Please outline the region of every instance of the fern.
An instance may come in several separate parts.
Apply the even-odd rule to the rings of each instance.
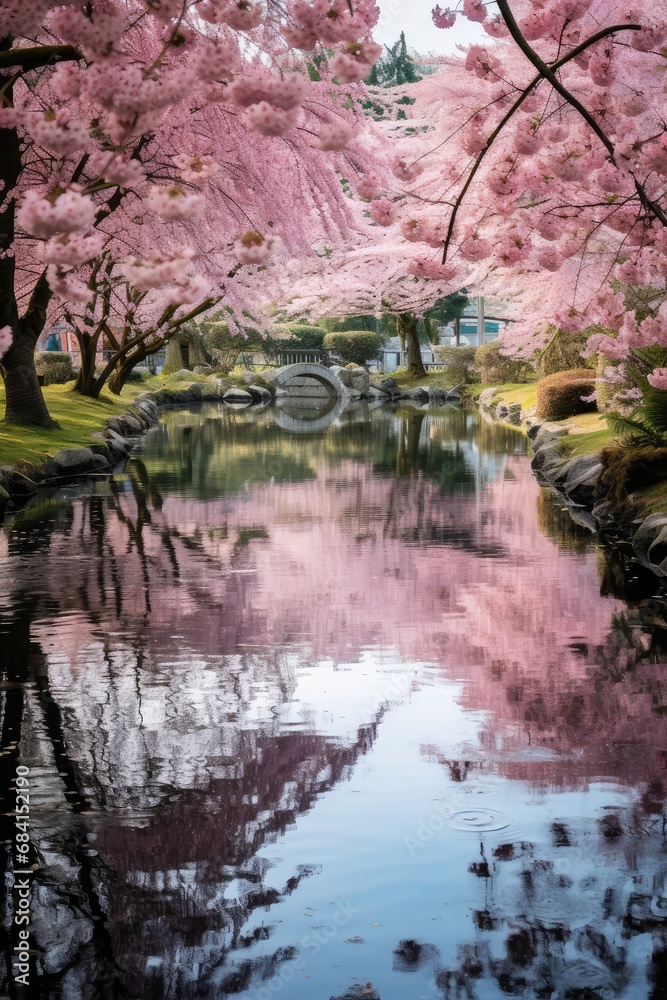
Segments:
[[[638,407],[631,416],[626,417],[616,412],[606,413],[606,420],[610,430],[620,438],[628,441],[635,445],[646,445],[659,446],[664,443],[665,434],[656,430],[649,424],[642,421],[640,412],[644,407]]]

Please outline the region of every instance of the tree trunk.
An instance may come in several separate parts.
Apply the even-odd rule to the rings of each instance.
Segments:
[[[178,336],[171,338],[167,345],[165,361],[163,369],[163,374],[170,374],[180,370],[185,367],[183,354]]]
[[[151,346],[149,350],[145,345],[141,345],[134,349],[130,355],[123,357],[117,362],[115,369],[109,379],[108,385],[111,392],[117,395],[120,395],[125,384],[131,373],[137,365],[141,364],[149,355],[155,351],[155,347]]]
[[[81,354],[81,365],[75,385],[75,390],[83,395],[98,399],[102,386],[98,381],[95,374],[96,353],[98,338],[85,335],[77,338]]]
[[[33,292],[26,316],[19,321],[15,290],[15,257],[13,251],[16,201],[6,195],[15,188],[22,167],[20,141],[16,128],[0,129],[0,267],[0,327],[8,325],[12,329],[13,344],[0,361],[0,370],[6,390],[5,422],[50,427],[57,426],[50,416],[39,383],[34,362],[34,349],[45,322],[47,304],[51,294],[45,279],[40,278]],[[8,82],[3,88],[3,106],[12,106],[12,85]],[[11,42],[5,38],[2,47],[6,48]]]
[[[454,321],[455,325],[455,346],[460,348],[460,316],[456,316]]]
[[[427,373],[422,360],[420,343],[418,338],[417,327],[418,322],[415,316],[411,314],[400,314],[401,325],[407,346],[408,356],[408,373],[413,377],[425,377]]]
[[[34,343],[25,337],[14,342],[0,363],[0,369],[6,390],[6,401],[5,422],[50,427],[58,426],[49,414],[38,379],[34,361]]]

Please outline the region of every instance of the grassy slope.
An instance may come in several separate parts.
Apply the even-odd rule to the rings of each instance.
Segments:
[[[0,423],[0,465],[12,465],[20,460],[37,461],[46,455],[55,455],[60,449],[85,445],[91,433],[101,429],[107,419],[125,412],[135,397],[151,387],[146,384],[133,383],[125,387],[121,396],[117,397],[105,390],[97,401],[82,396],[72,390],[73,383],[44,387],[44,394],[49,411],[61,427],[52,429],[34,428]],[[5,400],[4,391],[0,382],[0,413],[4,408]]]
[[[92,400],[73,391],[71,382],[64,385],[46,386],[43,391],[49,411],[60,427],[52,429],[35,428],[5,424],[0,419],[0,465],[13,465],[22,460],[35,462],[46,456],[54,456],[60,449],[86,445],[91,434],[102,429],[107,419],[125,412],[136,397],[143,393],[162,388],[179,388],[192,381],[206,381],[205,377],[189,373],[189,377],[161,376],[144,378],[142,382],[126,384],[120,397],[104,389],[98,400]],[[245,368],[238,366],[225,379],[242,386]],[[0,414],[4,412],[5,402],[4,386],[0,380]]]

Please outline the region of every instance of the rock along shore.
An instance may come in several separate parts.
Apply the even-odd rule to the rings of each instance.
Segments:
[[[553,488],[559,493],[573,521],[599,535],[603,541],[627,541],[636,560],[659,577],[667,577],[667,511],[634,518],[628,510],[609,498],[607,489],[601,480],[603,469],[597,453],[569,457],[561,453],[558,442],[570,432],[569,424],[542,422],[530,414],[523,415],[519,404],[508,405],[493,400],[497,388],[483,390],[476,402],[481,413],[488,420],[506,422],[525,430],[530,440],[534,453],[531,466],[540,484]]]
[[[56,455],[37,462],[22,461],[13,466],[0,466],[0,519],[7,508],[21,506],[41,488],[58,486],[78,478],[110,475],[124,464],[138,439],[159,420],[159,409],[200,402],[221,400],[230,405],[268,404],[276,396],[289,396],[282,388],[270,392],[265,386],[253,384],[253,379],[247,374],[245,387],[239,387],[227,379],[210,377],[203,381],[195,381],[179,387],[166,387],[150,391],[138,397],[123,414],[109,419],[102,430],[91,435],[93,441],[79,447],[62,449]],[[392,378],[372,379],[361,366],[354,370],[334,366],[345,386],[349,401],[361,399],[394,401],[410,399],[415,402],[436,404],[461,399],[458,393],[438,388],[419,387],[408,390],[401,389]],[[191,371],[183,370],[182,375],[193,375]]]
[[[136,398],[126,412],[108,419],[102,430],[91,435],[93,440],[80,447],[62,449],[54,457],[47,457],[37,462],[22,461],[13,466],[0,466],[0,519],[8,507],[20,507],[41,488],[59,486],[78,478],[110,475],[123,466],[133,448],[144,433],[158,422],[160,409],[198,402],[221,400],[233,384],[224,378],[206,382],[194,382],[178,388],[167,387],[148,392]],[[254,397],[249,393],[248,398],[252,401]]]

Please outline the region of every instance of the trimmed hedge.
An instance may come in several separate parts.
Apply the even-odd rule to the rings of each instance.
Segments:
[[[481,382],[490,385],[499,385],[507,383],[515,383],[524,379],[526,371],[529,367],[526,361],[517,360],[501,354],[502,341],[496,340],[475,349],[475,366],[480,375]]]
[[[346,364],[351,362],[363,365],[376,357],[381,344],[379,335],[370,331],[348,331],[344,332],[327,333],[324,338],[323,345],[325,349],[330,350],[341,356]]]
[[[595,402],[584,403],[582,396],[591,396],[595,389],[595,374],[591,369],[578,368],[562,372],[555,373],[540,380],[537,385],[537,401],[536,416],[542,420],[562,420],[574,415],[596,409]]]
[[[313,350],[321,349],[326,331],[321,327],[303,324],[283,324],[275,327],[276,333],[290,339],[284,346],[291,347],[298,347]],[[281,344],[286,342],[281,340]]]
[[[76,373],[74,369],[71,355],[66,352],[51,352],[47,351],[35,353],[35,365],[37,373],[44,376],[44,385],[64,384],[76,378]]]

